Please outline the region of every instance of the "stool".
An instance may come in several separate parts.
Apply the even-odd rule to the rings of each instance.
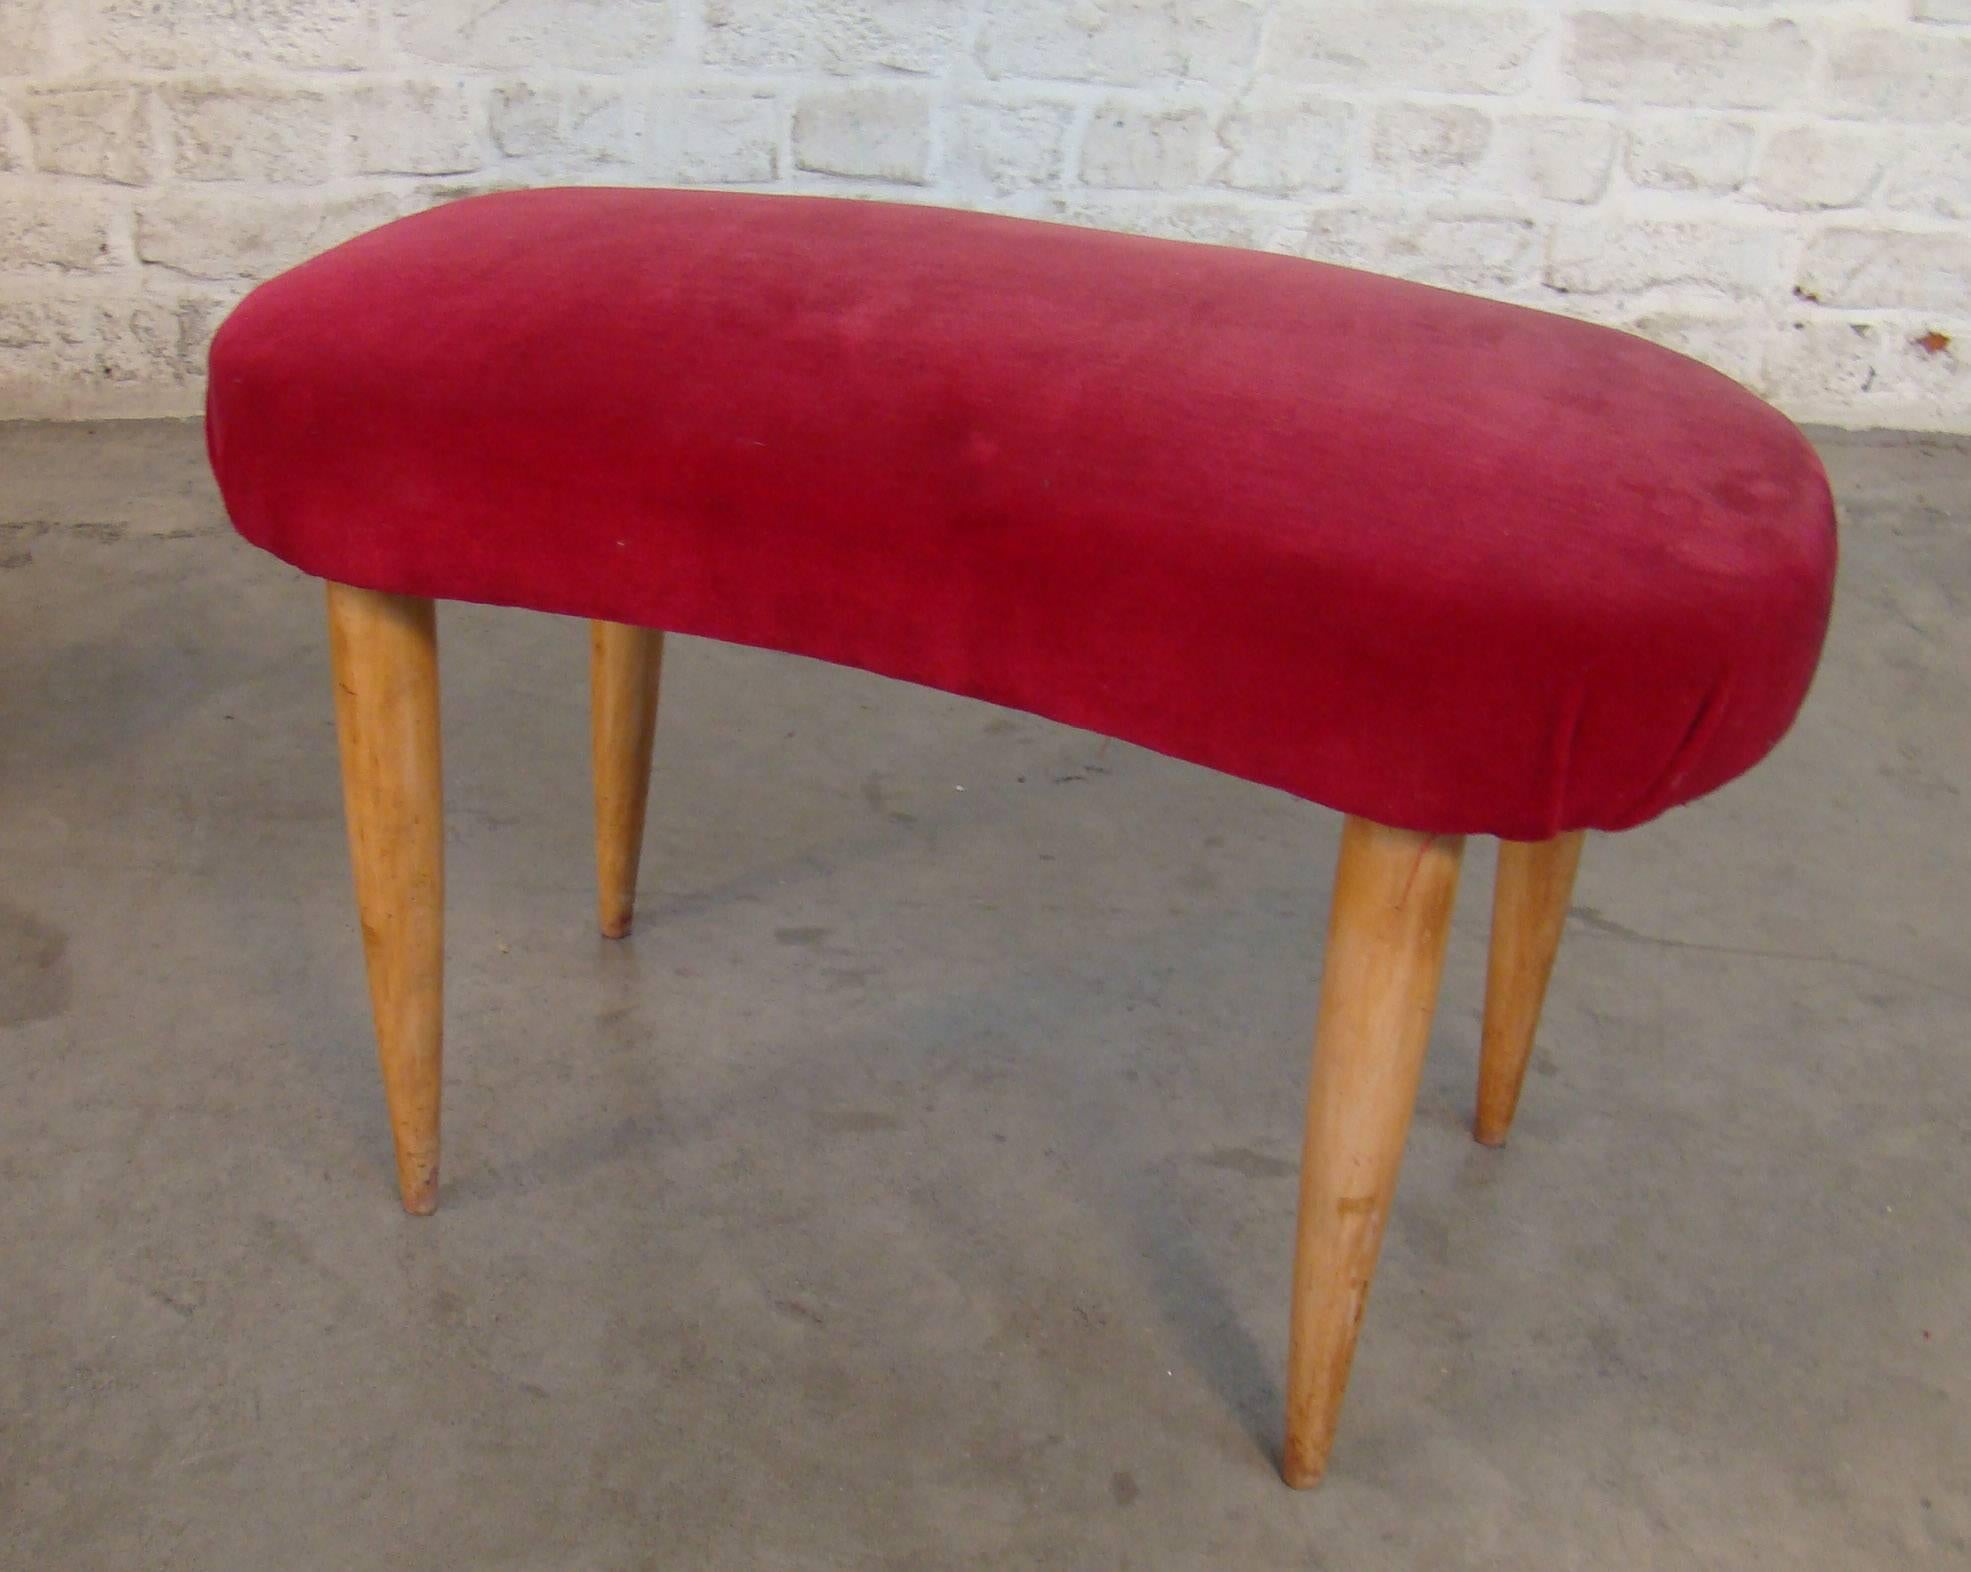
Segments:
[[[1830,613],[1836,535],[1827,483],[1813,450],[1786,419],[1722,375],[1619,331],[1306,260],[909,205],[788,196],[587,188],[479,196],[385,225],[260,286],[225,322],[212,348],[207,427],[213,469],[242,536],[327,581],[346,811],[378,1043],[405,1208],[431,1212],[438,1184],[443,874],[434,599],[479,600],[589,618],[600,926],[612,938],[630,931],[665,630],[800,653],[1051,717],[1293,793],[1347,814],[1332,902],[1305,1132],[1288,1354],[1285,1479],[1308,1486],[1325,1468],[1420,1077],[1465,836],[1501,837],[1475,1135],[1501,1144],[1516,1105],[1586,830],[1624,830],[1732,780],[1775,746],[1806,695]]]

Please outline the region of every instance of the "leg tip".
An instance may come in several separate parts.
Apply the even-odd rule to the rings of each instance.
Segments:
[[[1279,1468],[1281,1479],[1291,1488],[1303,1490],[1313,1488],[1324,1478],[1328,1462],[1329,1444],[1325,1445],[1316,1437],[1300,1433],[1290,1433],[1282,1447]]]
[[[1506,1145],[1508,1131],[1504,1128],[1497,1128],[1481,1123],[1473,1127],[1473,1138],[1477,1143],[1490,1149],[1501,1149]]]
[[[1326,1462],[1314,1463],[1303,1460],[1285,1459],[1282,1463],[1280,1472],[1283,1482],[1292,1488],[1299,1490],[1312,1489],[1320,1483],[1325,1473]]]
[[[434,1171],[418,1180],[401,1182],[400,1189],[403,1208],[407,1214],[414,1216],[428,1216],[436,1212],[439,1196],[438,1174]]]
[[[599,925],[601,935],[608,939],[615,940],[625,938],[631,933],[633,925],[633,910],[624,910],[619,912],[605,914],[600,918]]]

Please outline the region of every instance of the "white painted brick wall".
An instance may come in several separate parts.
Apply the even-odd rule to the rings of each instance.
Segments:
[[[249,284],[365,226],[471,191],[562,181],[725,184],[930,201],[1297,252],[1618,323],[1714,363],[1807,420],[1971,430],[1971,0],[762,0],[0,0],[0,417],[162,413],[196,409],[210,330]]]

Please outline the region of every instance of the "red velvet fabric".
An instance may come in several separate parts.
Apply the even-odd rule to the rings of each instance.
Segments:
[[[213,466],[239,532],[310,573],[384,591],[527,606],[799,652],[1020,708],[1112,735],[1399,827],[1527,838],[1632,825],[1735,777],[1776,744],[1805,696],[1829,613],[1836,540],[1825,474],[1797,429],[1734,382],[1678,355],[1609,329],[1305,260],[937,209],[820,198],[587,188],[476,197],[386,225],[261,286],[225,322],[212,350],[208,433]]]

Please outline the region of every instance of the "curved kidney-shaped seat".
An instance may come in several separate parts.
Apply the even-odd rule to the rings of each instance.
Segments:
[[[575,188],[463,200],[366,234],[259,288],[227,321],[212,350],[210,451],[240,532],[314,574],[374,589],[536,607],[795,651],[1014,706],[1145,745],[1393,826],[1528,838],[1637,824],[1740,773],[1773,747],[1803,698],[1828,616],[1834,541],[1829,493],[1815,454],[1787,420],[1719,373],[1615,330],[1299,259],[921,207],[720,193]]]
[[[208,429],[214,471],[242,534],[332,584],[329,599],[346,802],[381,1058],[406,1207],[430,1211],[437,1186],[442,884],[434,598],[489,601],[592,618],[600,923],[614,937],[629,928],[665,629],[794,651],[1010,705],[1126,739],[1345,810],[1309,1102],[1288,1352],[1286,1478],[1307,1485],[1324,1469],[1416,1091],[1465,833],[1501,835],[1475,1134],[1501,1142],[1519,1095],[1585,829],[1631,826],[1732,779],[1774,747],[1804,698],[1827,626],[1836,546],[1828,487],[1814,453],[1788,421],[1722,375],[1613,330],[1303,260],[919,207],[778,196],[578,188],[483,196],[389,224],[258,288],[213,344]]]

